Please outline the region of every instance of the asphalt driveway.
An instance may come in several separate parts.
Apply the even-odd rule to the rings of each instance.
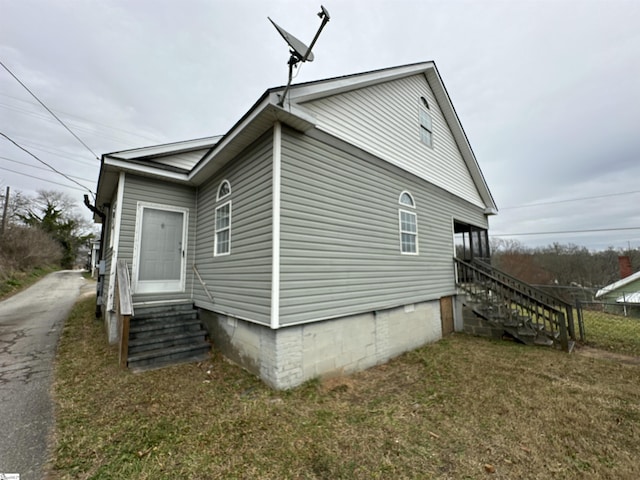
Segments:
[[[92,291],[93,286],[83,278],[81,271],[61,271],[50,274],[26,290],[0,303],[0,473],[19,473],[21,480],[40,480],[43,475],[43,467],[47,460],[47,446],[53,422],[52,400],[50,395],[53,373],[53,361],[60,332],[64,322],[82,291]]]

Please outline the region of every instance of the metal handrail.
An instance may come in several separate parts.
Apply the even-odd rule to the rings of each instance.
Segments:
[[[204,290],[207,295],[212,303],[215,303],[214,298],[209,291],[207,287],[207,285],[203,280],[195,264],[193,264],[193,270]]]

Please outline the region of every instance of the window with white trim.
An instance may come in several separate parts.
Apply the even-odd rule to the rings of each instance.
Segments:
[[[399,228],[400,248],[401,254],[407,254],[418,255],[418,234],[417,215],[415,211],[407,210],[403,208],[399,208]],[[405,207],[415,209],[415,203],[413,197],[409,192],[403,191],[400,195],[399,200],[399,204]]]
[[[421,97],[422,104],[419,108],[420,136],[422,142],[430,147],[434,146],[433,145],[433,128],[431,115],[429,112],[429,106],[425,98]]]
[[[109,239],[109,248],[113,248],[114,245],[116,220],[117,204],[115,201],[110,208],[110,216]]]
[[[230,195],[231,193],[231,189],[229,181],[225,180],[223,180],[219,186],[217,194],[216,200],[220,200]]]
[[[230,255],[231,235],[231,222],[232,202],[229,200],[223,204],[216,207],[215,212],[215,221],[214,256]],[[223,180],[218,188],[217,197],[217,201],[229,197],[231,193],[231,189],[230,184],[227,180]]]

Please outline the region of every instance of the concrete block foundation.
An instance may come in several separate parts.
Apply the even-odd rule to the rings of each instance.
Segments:
[[[306,324],[282,327],[276,330],[265,326],[200,309],[200,318],[207,329],[215,347],[232,361],[258,376],[269,385],[277,389],[288,389],[314,378],[353,373],[387,361],[402,353],[438,340],[442,337],[439,300],[435,300],[384,310]]]

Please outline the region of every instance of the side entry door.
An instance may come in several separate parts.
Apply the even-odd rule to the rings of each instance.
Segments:
[[[134,257],[132,269],[133,276],[134,292],[141,293],[182,292],[185,287],[185,266],[187,239],[188,210],[173,207],[139,203],[137,209],[136,230],[134,248]]]

